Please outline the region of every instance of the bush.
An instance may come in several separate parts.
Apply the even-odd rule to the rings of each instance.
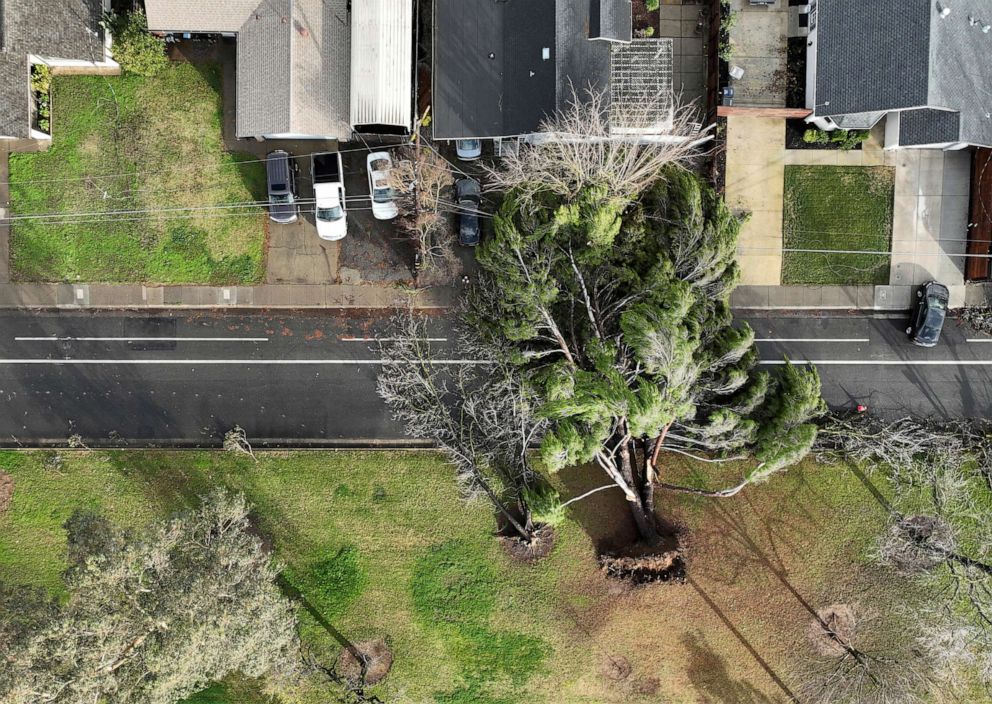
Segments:
[[[828,132],[817,128],[810,128],[805,131],[803,135],[803,142],[811,144],[837,144],[841,150],[849,150],[854,148],[868,138],[870,132],[866,130],[849,130],[839,129]]]
[[[646,9],[651,12],[659,10],[660,4],[660,0],[646,0]]]
[[[169,64],[165,52],[165,41],[149,33],[145,14],[139,10],[122,15],[110,15],[109,24],[113,37],[112,56],[121,66],[124,71],[143,76],[153,76]]]

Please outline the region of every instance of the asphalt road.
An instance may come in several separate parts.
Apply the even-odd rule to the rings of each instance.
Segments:
[[[214,445],[237,423],[257,445],[405,442],[400,427],[391,420],[375,392],[377,350],[373,339],[385,329],[384,320],[361,312],[286,316],[203,313],[180,315],[10,313],[0,314],[0,445],[61,443],[78,433],[90,444],[159,444]],[[864,403],[871,411],[893,417],[908,413],[948,417],[992,416],[992,339],[971,333],[949,320],[940,346],[930,351],[912,346],[905,338],[905,318],[819,317],[749,317],[757,335],[762,362],[772,368],[786,355],[795,361],[812,360],[820,369],[826,401],[838,408]],[[440,320],[433,334],[443,349],[447,326]]]

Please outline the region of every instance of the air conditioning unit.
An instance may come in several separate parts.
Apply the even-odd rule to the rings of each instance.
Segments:
[[[806,5],[789,6],[788,33],[788,37],[807,37],[811,28],[810,24],[811,14],[810,7],[814,8],[812,13],[812,17],[815,22],[815,5],[805,4]]]

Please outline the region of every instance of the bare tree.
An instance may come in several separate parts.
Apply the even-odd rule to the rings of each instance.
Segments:
[[[545,426],[545,421],[535,416],[533,401],[514,366],[510,364],[503,350],[483,343],[468,329],[457,331],[454,351],[445,352],[445,357],[462,359],[465,363],[439,364],[440,352],[428,339],[427,321],[407,311],[396,316],[388,342],[382,345],[383,366],[378,379],[378,392],[391,409],[393,417],[403,423],[407,436],[433,440],[455,466],[462,491],[467,498],[486,497],[524,541],[530,541],[535,530],[522,492],[534,488],[537,478],[528,458],[528,450]],[[523,520],[510,508],[514,503],[519,507]]]
[[[515,190],[525,204],[531,202],[540,194],[549,192],[570,199],[589,186],[605,186],[609,198],[624,200],[647,189],[661,177],[664,167],[671,164],[684,164],[700,154],[699,145],[706,138],[700,138],[696,106],[680,105],[677,98],[663,95],[624,105],[611,105],[607,93],[588,88],[580,93],[573,89],[571,100],[560,110],[545,119],[530,144],[507,154],[494,166],[486,168],[491,186],[501,190]],[[643,135],[644,128],[658,123],[660,114],[665,124],[659,134]]]
[[[419,134],[416,144],[397,151],[397,158],[389,177],[389,184],[400,212],[399,225],[411,238],[420,256],[420,268],[444,267],[451,264],[454,257],[453,238],[445,212],[448,208],[444,206],[444,195],[451,189],[453,178],[450,164]]]
[[[878,622],[878,615],[856,606],[845,604],[835,604],[818,610],[808,629],[808,635],[814,654],[800,670],[798,690],[802,701],[812,704],[907,704],[926,701],[931,675],[928,663],[913,650],[912,643],[903,638],[897,638]]]

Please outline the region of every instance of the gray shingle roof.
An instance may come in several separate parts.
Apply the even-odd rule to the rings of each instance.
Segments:
[[[902,111],[899,115],[899,144],[904,146],[938,144],[957,141],[960,134],[960,113],[952,111],[925,109]]]
[[[20,138],[30,136],[30,102],[28,53],[53,59],[93,61],[102,61],[105,57],[103,28],[99,25],[102,14],[102,0],[0,0],[0,130],[2,136]]]
[[[347,0],[265,0],[242,25],[238,34],[237,75],[237,133],[239,137],[256,137],[269,134],[317,135],[347,140],[350,136],[350,28],[348,22]]]
[[[259,0],[145,0],[146,11],[149,30],[156,31],[178,33],[185,32],[208,33],[229,33],[238,32],[249,16],[259,5]],[[263,7],[267,5],[273,6],[277,3],[264,3]]]
[[[589,37],[622,42],[629,42],[632,38],[632,5],[631,0],[590,0],[589,19]]]
[[[984,146],[992,146],[992,34],[982,30],[992,23],[992,4],[987,0],[817,0],[815,113],[828,116],[894,110],[919,109],[913,114],[900,116],[900,143],[905,145],[957,141]],[[944,113],[949,110],[961,113],[956,119]],[[931,137],[942,137],[934,142],[917,141]],[[956,136],[951,134],[955,120],[959,128]]]
[[[818,0],[816,29],[817,35],[815,105],[817,114],[830,115],[916,107],[926,104],[930,33],[929,28],[930,0]]]

